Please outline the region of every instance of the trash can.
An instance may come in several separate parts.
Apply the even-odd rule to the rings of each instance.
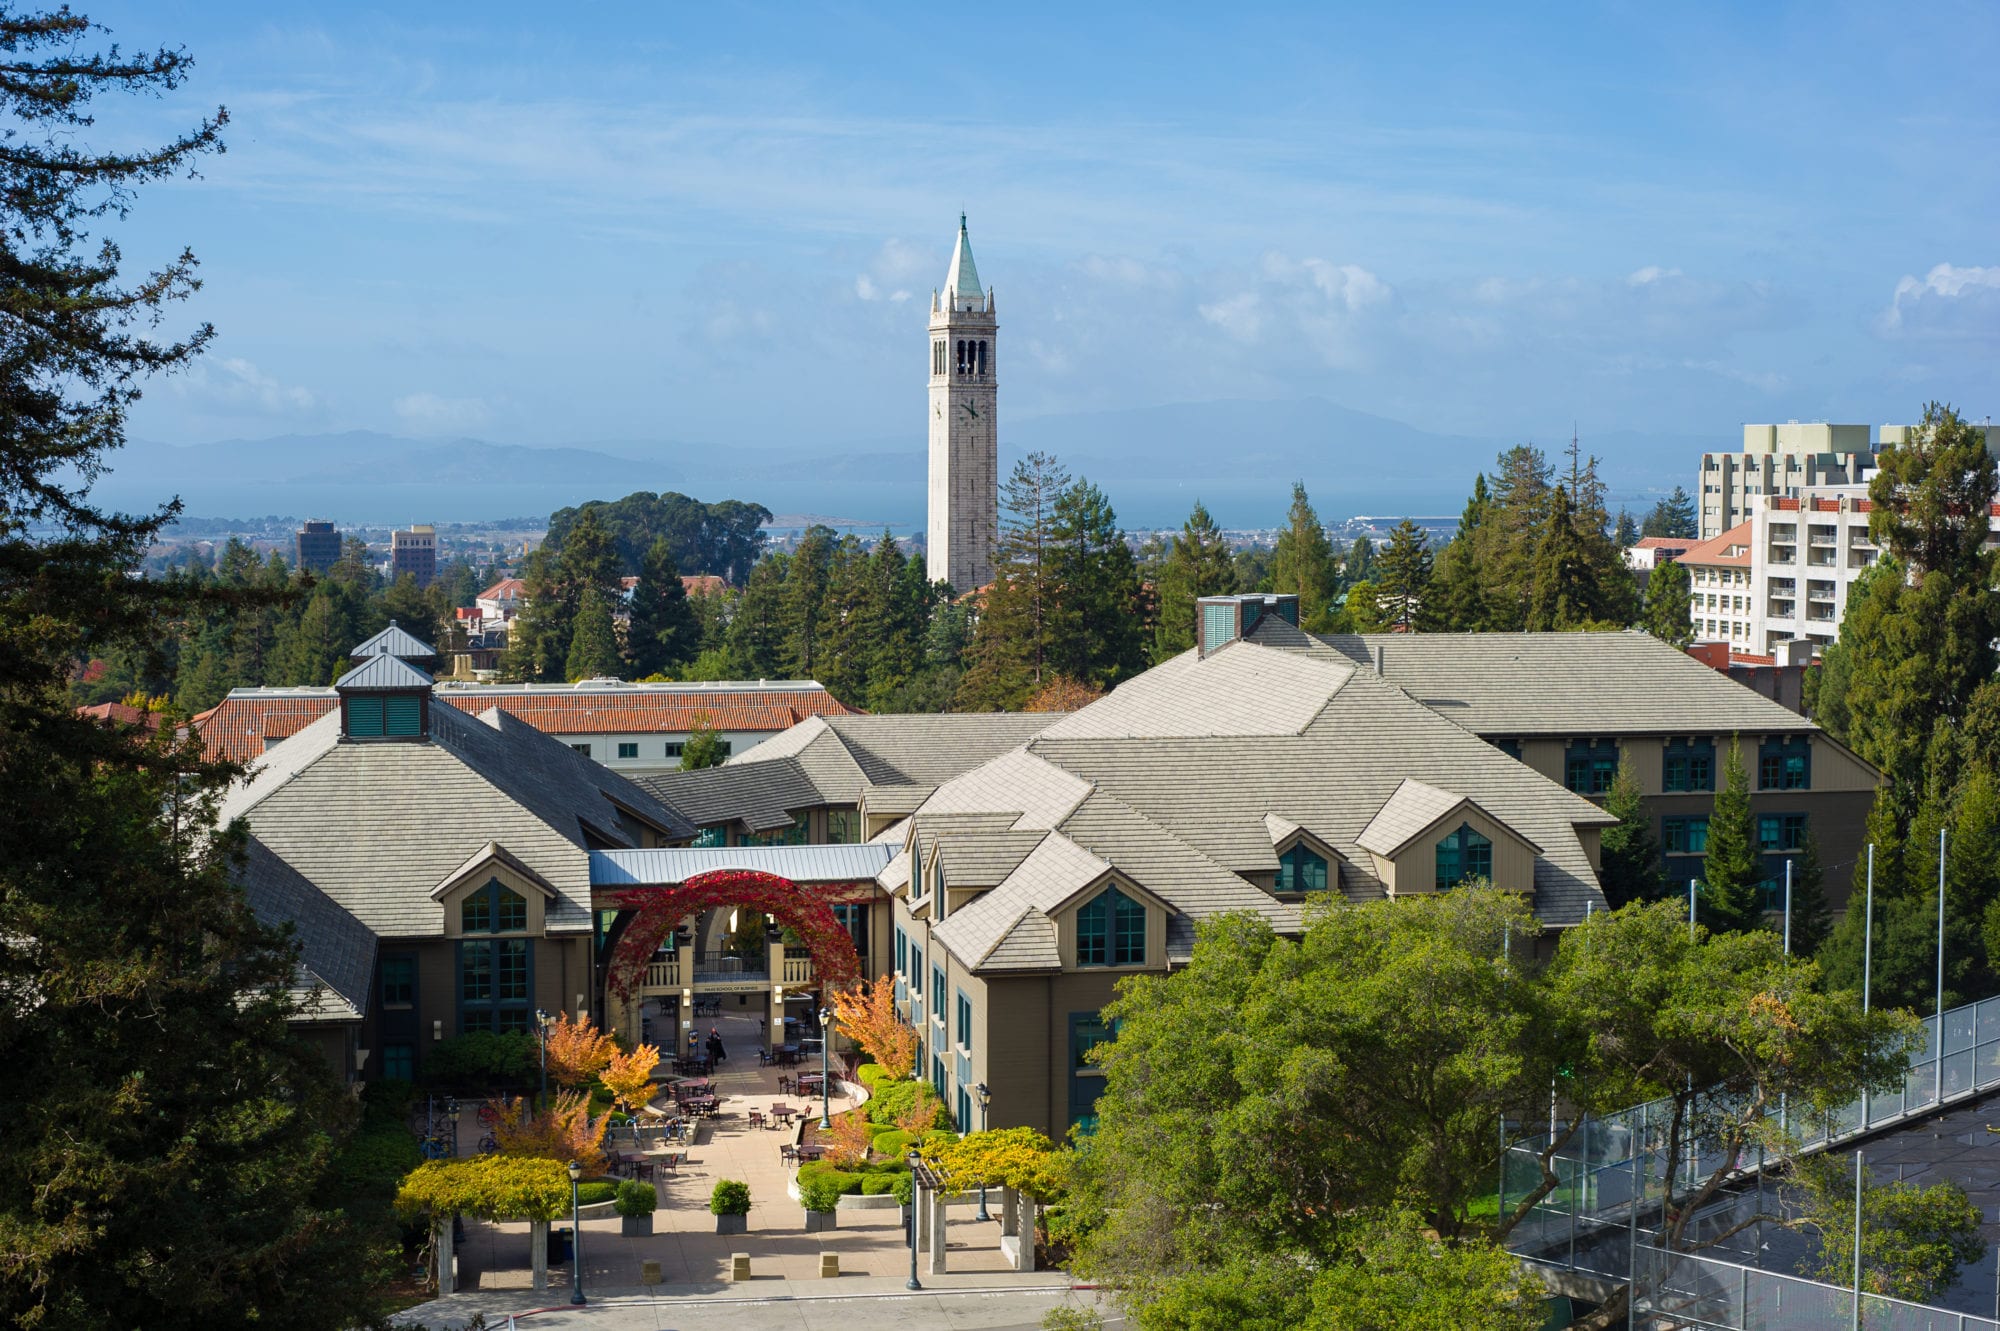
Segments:
[[[559,1228],[552,1225],[548,1230],[546,1262],[549,1266],[566,1265],[571,1261],[574,1252],[573,1231],[568,1227]]]

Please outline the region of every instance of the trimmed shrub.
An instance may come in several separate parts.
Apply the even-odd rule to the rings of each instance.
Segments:
[[[908,1207],[912,1204],[914,1189],[914,1176],[906,1171],[892,1179],[891,1192],[901,1206]]]
[[[464,1034],[433,1043],[426,1050],[422,1070],[425,1081],[435,1086],[465,1090],[486,1090],[530,1085],[538,1075],[539,1048],[534,1037],[526,1033],[502,1034],[488,1031]]]
[[[653,1184],[635,1180],[624,1180],[617,1185],[614,1206],[620,1216],[652,1215],[658,1208],[657,1189]]]
[[[712,1192],[709,1208],[713,1215],[736,1215],[747,1214],[751,1209],[751,1194],[746,1182],[725,1179],[717,1181]]]
[[[580,1183],[577,1188],[577,1205],[593,1205],[615,1201],[619,1186],[616,1182],[608,1180],[596,1180]]]
[[[799,1184],[800,1195],[804,1208],[809,1211],[825,1213],[836,1210],[840,1198],[846,1191],[832,1177],[821,1175],[810,1179],[802,1178]]]
[[[911,1134],[893,1128],[876,1136],[872,1143],[872,1149],[879,1154],[900,1160],[906,1156],[915,1138]]]
[[[907,1179],[911,1177],[906,1172],[901,1174],[872,1174],[863,1178],[861,1182],[861,1194],[865,1196],[874,1196],[892,1193],[897,1185],[899,1179]]]
[[[892,1123],[881,1123],[869,1122],[867,1126],[871,1139],[878,1137],[883,1134],[896,1131],[896,1125]]]
[[[798,1173],[798,1182],[802,1195],[807,1185],[824,1180],[832,1182],[840,1194],[859,1194],[862,1177],[859,1173],[844,1171],[824,1162],[816,1162],[801,1167]]]
[[[887,1075],[882,1066],[876,1063],[870,1062],[861,1064],[856,1070],[855,1077],[860,1083],[872,1093],[875,1089],[878,1081],[882,1079]]]

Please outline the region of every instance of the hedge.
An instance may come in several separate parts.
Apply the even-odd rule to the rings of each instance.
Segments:
[[[579,1206],[599,1204],[615,1200],[618,1189],[618,1183],[607,1180],[596,1180],[579,1184],[576,1190],[576,1201]]]
[[[429,1044],[421,1066],[425,1081],[433,1085],[460,1090],[485,1090],[503,1087],[523,1087],[533,1082],[538,1073],[539,1048],[534,1037],[525,1033],[473,1032]]]
[[[915,1139],[912,1134],[892,1128],[873,1137],[871,1150],[883,1155],[900,1159],[907,1155]]]

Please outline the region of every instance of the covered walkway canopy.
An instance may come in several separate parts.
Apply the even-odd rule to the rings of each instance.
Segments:
[[[592,888],[609,888],[676,884],[700,874],[721,871],[762,872],[800,884],[820,884],[873,882],[899,847],[876,843],[837,845],[809,845],[592,851],[589,858]]]

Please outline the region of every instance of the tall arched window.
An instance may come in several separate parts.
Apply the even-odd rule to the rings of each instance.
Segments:
[[[984,339],[977,343],[977,375],[984,376],[987,372],[987,354],[988,344]]]
[[[1490,881],[1492,873],[1492,841],[1463,822],[1460,827],[1437,842],[1435,862],[1436,868],[1435,886],[1441,891],[1448,890],[1471,878]]]

